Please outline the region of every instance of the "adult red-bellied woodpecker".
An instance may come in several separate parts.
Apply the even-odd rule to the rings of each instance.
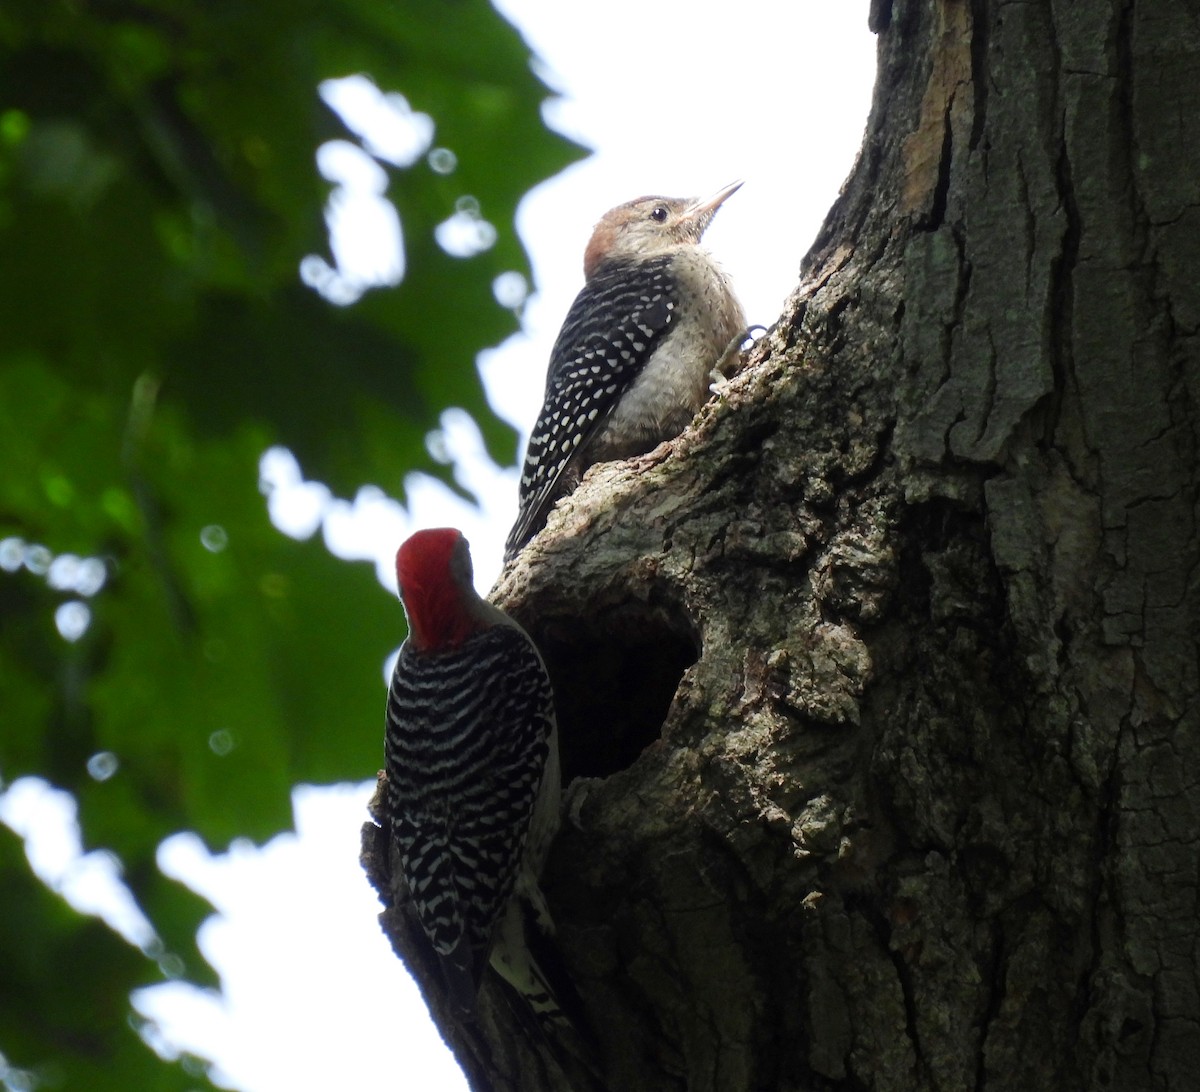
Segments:
[[[707,399],[713,371],[745,331],[745,317],[725,274],[699,243],[720,205],[741,186],[737,181],[703,201],[644,196],[611,209],[597,224],[584,254],[585,283],[571,307],[551,353],[543,406],[531,434],[519,488],[519,514],[506,543],[506,560],[510,560],[541,527],[555,501],[575,488],[586,469],[594,463],[637,455],[682,432]]]
[[[401,647],[388,692],[385,746],[387,784],[383,807],[413,909],[440,963],[448,994],[458,1015],[472,1014],[481,976],[488,961],[540,1012],[557,1007],[545,978],[524,945],[524,914],[527,906],[546,930],[551,926],[537,880],[558,821],[560,780],[553,694],[545,666],[531,639],[510,617],[475,593],[468,542],[457,529],[435,529],[416,532],[397,550],[395,571],[409,624],[409,636]]]

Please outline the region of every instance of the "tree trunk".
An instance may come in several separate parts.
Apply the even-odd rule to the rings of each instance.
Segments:
[[[497,597],[538,640],[555,681],[569,793],[545,881],[561,952],[598,1042],[600,1086],[622,1090],[959,1090],[1192,1089],[1200,1082],[1197,875],[1198,752],[1197,331],[1200,327],[1200,4],[1189,2],[875,0],[880,72],[862,155],[804,266],[802,285],[741,375],[680,439],[639,460],[596,468],[499,585]],[[558,1089],[569,1083],[543,1045],[531,1051],[489,984],[479,1031],[447,1030],[477,1088]],[[812,101],[780,108],[801,122]]]

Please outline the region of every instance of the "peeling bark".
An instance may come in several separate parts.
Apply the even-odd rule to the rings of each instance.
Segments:
[[[596,466],[498,585],[495,596],[539,641],[557,689],[566,780],[566,816],[544,879],[563,958],[598,1040],[603,1086],[614,1089],[1056,1090],[1194,1088],[1200,1061],[1198,751],[1197,333],[1200,315],[1200,7],[1186,2],[896,0],[871,5],[881,60],[875,102],[861,156],[802,271],[802,284],[743,372],[682,437],[633,462]],[[447,1030],[477,1088],[587,1088],[521,1033],[491,989],[477,1038]]]

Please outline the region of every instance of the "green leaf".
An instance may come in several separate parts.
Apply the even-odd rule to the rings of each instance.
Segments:
[[[72,380],[120,397],[144,370],[165,376],[164,397],[189,403],[196,426],[221,436],[249,417],[297,452],[307,471],[345,492],[366,480],[392,484],[415,465],[443,474],[416,443],[446,404],[462,405],[478,418],[494,455],[510,460],[515,438],[487,412],[473,360],[516,329],[515,318],[494,301],[491,285],[500,272],[529,270],[512,225],[516,202],[531,186],[577,157],[576,148],[544,131],[539,112],[547,91],[530,72],[525,44],[482,0],[434,3],[234,4],[110,4],[81,8],[24,0],[0,33],[0,94],[14,137],[0,145],[0,248],[23,259],[0,301],[7,346],[35,353]],[[318,142],[342,129],[316,97],[320,80],[364,71],[435,119],[437,144],[453,149],[459,166],[446,176],[422,162],[391,172],[406,245],[407,274],[398,288],[376,291],[349,315],[297,287],[297,270],[305,256],[325,249],[320,212],[325,186],[312,166]],[[498,231],[495,246],[471,258],[455,258],[438,247],[433,232],[463,197],[473,198]],[[377,443],[372,427],[380,407],[408,427],[393,448]]]

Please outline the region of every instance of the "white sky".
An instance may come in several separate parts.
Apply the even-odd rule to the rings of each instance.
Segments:
[[[670,0],[608,0],[603,5],[556,4],[541,0],[495,0],[539,55],[538,70],[563,97],[547,105],[546,120],[597,152],[525,196],[518,213],[518,229],[532,260],[537,293],[525,307],[522,332],[478,360],[493,408],[526,434],[537,412],[550,345],[582,278],[580,259],[594,221],[609,207],[643,193],[696,197],[741,177],[746,185],[724,205],[704,241],[728,269],[751,321],[770,325],[796,282],[799,264],[854,160],[864,128],[874,70],[874,38],[866,31],[867,0],[833,4],[816,0],[742,0],[734,6]],[[466,1088],[406,975],[373,920],[379,908],[358,866],[358,840],[370,784],[295,791],[296,828],[261,847],[237,843],[228,854],[211,855],[194,835],[176,835],[159,852],[163,870],[201,891],[218,909],[201,930],[201,948],[223,977],[220,996],[175,982],[141,992],[135,1005],[158,1025],[153,1041],[166,1053],[188,1051],[213,1062],[217,1082],[249,1092],[304,1092],[334,1088],[410,1089],[437,1092]],[[484,456],[474,424],[459,410],[443,417],[443,439],[462,483],[481,499],[474,509],[426,475],[406,479],[407,509],[372,487],[350,502],[331,500],[323,486],[303,482],[290,454],[272,451],[262,466],[272,518],[298,535],[323,527],[326,540],[338,555],[374,559],[383,584],[394,588],[390,562],[398,543],[418,526],[457,525],[472,542],[478,585],[486,590],[499,572],[503,540],[516,511],[516,469],[495,467]],[[123,899],[112,858],[102,853],[80,857],[71,798],[28,780],[0,799],[0,818],[22,832],[42,831],[29,845],[44,879],[92,912],[102,913],[144,944],[147,928]],[[320,167],[328,176],[358,181],[358,199],[342,192],[329,210],[339,268],[307,263],[304,278],[353,294],[370,281],[395,279],[402,267],[402,248],[356,246],[356,237],[386,238],[404,223],[381,199],[380,173],[350,144],[322,152]],[[437,130],[418,116],[415,125],[375,134],[372,151],[395,162],[413,162]],[[378,1065],[404,1055],[408,1069],[388,1084]],[[367,128],[374,107],[367,100],[357,106]],[[386,664],[380,663],[381,708]]]

